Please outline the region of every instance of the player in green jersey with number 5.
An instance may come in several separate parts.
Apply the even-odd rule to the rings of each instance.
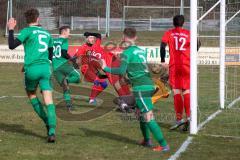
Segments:
[[[21,30],[17,38],[14,40],[14,29],[17,23],[15,19],[11,18],[8,22],[9,35],[8,39],[9,47],[10,49],[14,49],[23,43],[25,55],[24,60],[24,69],[25,89],[31,104],[35,111],[45,124],[48,132],[48,142],[51,143],[55,142],[55,138],[56,118],[55,106],[53,103],[51,82],[50,81],[51,72],[50,67],[49,57],[51,57],[53,53],[53,44],[51,36],[48,31],[42,28],[39,24],[39,11],[36,9],[29,9],[24,13],[28,27]],[[36,92],[39,85],[42,92],[44,103],[47,108],[47,114],[44,109],[43,105],[37,97]]]
[[[152,144],[150,138],[150,132],[152,133],[160,145],[160,146],[153,147],[154,151],[169,151],[169,146],[164,138],[160,128],[153,115],[153,104],[151,98],[155,90],[154,84],[150,76],[146,61],[147,57],[146,52],[135,45],[135,40],[137,39],[136,32],[135,28],[126,28],[123,33],[123,41],[128,44],[126,48],[121,55],[121,63],[120,67],[116,68],[110,68],[106,66],[106,62],[102,59],[102,67],[104,71],[109,72],[113,74],[127,75],[132,85],[133,92],[136,100],[137,109],[138,109],[137,113],[141,112],[139,113],[140,124],[140,128],[143,134],[144,140],[140,142],[141,145],[149,147],[152,147]]]
[[[70,94],[69,83],[79,83],[80,81],[80,74],[69,62],[71,61],[74,65],[75,67],[79,67],[78,66],[74,60],[68,54],[68,49],[69,43],[68,45],[68,40],[70,33],[70,27],[68,26],[64,26],[60,27],[59,32],[60,36],[58,38],[54,38],[53,41],[53,55],[52,59],[53,73],[55,78],[59,84],[63,89],[63,94],[66,105],[69,111],[71,110],[72,106],[71,98]]]

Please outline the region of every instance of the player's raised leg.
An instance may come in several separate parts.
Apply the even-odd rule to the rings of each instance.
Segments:
[[[92,89],[90,94],[89,103],[92,104],[96,105],[97,104],[96,97],[101,93],[102,93],[105,88],[107,88],[108,84],[106,80],[107,79],[102,79],[96,78],[96,79],[93,84]]]
[[[80,81],[80,73],[70,64],[68,63],[70,62],[74,63],[74,66],[78,66],[74,60],[74,59],[69,56],[68,53],[68,49],[69,45],[68,40],[70,33],[70,27],[68,26],[63,26],[59,28],[59,32],[60,36],[57,38],[53,38],[54,51],[52,59],[52,64],[55,78],[59,84],[63,89],[63,96],[67,106],[68,110],[71,110],[72,106],[71,96],[70,94],[69,83],[79,83]]]

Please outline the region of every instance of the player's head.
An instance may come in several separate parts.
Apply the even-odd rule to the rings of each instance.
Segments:
[[[59,28],[59,32],[60,36],[65,37],[63,38],[68,38],[70,35],[70,27],[68,26],[62,26]]]
[[[173,21],[173,25],[176,27],[182,27],[184,23],[184,16],[182,15],[176,15],[175,17],[174,15]]]
[[[96,40],[96,37],[94,36],[88,35],[90,36],[86,36],[86,40],[88,44],[92,45],[95,44]]]
[[[134,42],[137,38],[137,32],[135,28],[125,28],[123,32],[123,41],[126,42]]]
[[[35,23],[39,23],[39,11],[37,9],[33,8],[28,10],[24,13],[26,19],[26,23],[28,24]]]

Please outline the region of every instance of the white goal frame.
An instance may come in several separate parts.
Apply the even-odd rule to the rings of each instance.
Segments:
[[[225,49],[226,41],[225,43],[226,35],[225,36],[226,29],[226,25],[235,17],[239,14],[240,14],[240,10],[236,12],[233,16],[226,20],[226,0],[220,0],[213,5],[203,16],[198,19],[197,15],[198,9],[197,11],[198,4],[197,0],[191,0],[190,9],[191,7],[190,15],[191,13],[190,20],[191,42],[191,54],[190,75],[190,99],[191,113],[190,130],[190,134],[197,134],[198,130],[202,127],[200,125],[198,128],[197,119],[198,102],[197,93],[197,83],[198,85],[197,76],[197,40],[197,34],[199,21],[200,21],[211,12],[214,8],[220,4],[220,46],[219,44],[220,52],[220,70],[219,75],[220,73],[219,82],[219,93],[220,109],[224,109],[225,107]],[[205,120],[209,122],[210,119]],[[240,98],[237,99],[240,100]]]

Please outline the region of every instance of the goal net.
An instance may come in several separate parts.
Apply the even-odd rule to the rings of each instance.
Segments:
[[[43,26],[53,34],[58,34],[58,28],[63,25],[68,25],[71,27],[73,35],[81,35],[84,30],[88,30],[97,31],[103,33],[108,33],[108,29],[107,26],[108,22],[107,9],[109,9],[109,6],[107,6],[107,0],[99,0],[95,1],[89,0],[81,0],[80,4],[78,0],[46,0],[36,1],[38,0],[9,0],[8,7],[8,15],[7,20],[11,15],[18,21],[18,25],[17,32],[21,29],[27,25],[25,21],[24,14],[25,11],[30,8],[37,8],[40,13],[40,24]]]
[[[123,17],[122,28],[129,27],[135,27],[137,30],[142,31],[163,31],[167,29],[172,27],[172,20],[173,16],[181,13],[182,11],[185,16],[185,27],[189,29],[190,19],[190,7],[188,6],[183,7],[179,6],[166,6],[162,5],[164,6],[124,6],[123,11]],[[202,13],[203,9],[203,7],[198,7],[198,14]]]
[[[221,109],[220,104],[222,100],[220,97],[220,70],[222,70],[220,63],[220,17],[221,13],[220,8],[220,0],[212,0],[210,1],[198,1],[197,13],[198,19],[202,18],[198,23],[198,39],[200,39],[202,45],[197,54],[197,95],[198,99],[197,104],[197,127],[201,134],[215,136],[231,136],[240,137],[240,134],[238,129],[240,124],[239,111],[238,103],[239,97],[239,71],[240,73],[239,64],[239,55],[240,51],[238,46],[240,38],[239,25],[239,14],[235,15],[240,10],[239,1],[226,1],[226,12],[225,16],[227,24],[226,27],[226,35],[225,64],[225,70],[224,74],[225,76],[224,91],[225,95],[224,100],[224,105],[225,109]],[[139,31],[158,31],[162,33],[166,30],[173,27],[172,24],[173,15],[180,14],[181,8],[182,7],[174,5],[170,6],[168,5],[164,6],[124,6],[123,11],[123,19],[122,28],[127,27],[134,27]],[[188,2],[183,8],[185,19],[184,27],[190,30],[190,5]],[[233,15],[235,18],[230,19]],[[173,99],[172,100],[168,103],[172,103]],[[226,109],[230,107],[232,109]],[[197,36],[195,40],[197,41]]]
[[[226,12],[225,17],[226,21],[225,44],[225,82],[224,87],[225,91],[224,104],[224,109],[220,110],[220,59],[220,17],[221,13],[220,8],[220,3],[202,19],[198,26],[198,36],[202,43],[202,46],[198,54],[198,118],[198,128],[202,130],[198,133],[211,136],[234,137],[240,137],[239,126],[240,128],[240,120],[239,116],[240,112],[239,107],[240,93],[239,89],[240,71],[239,67],[240,63],[240,50],[239,46],[240,36],[239,21],[240,16],[239,14],[240,6],[238,1],[226,1]],[[219,1],[212,1],[201,5],[209,6],[204,9],[204,13]]]

